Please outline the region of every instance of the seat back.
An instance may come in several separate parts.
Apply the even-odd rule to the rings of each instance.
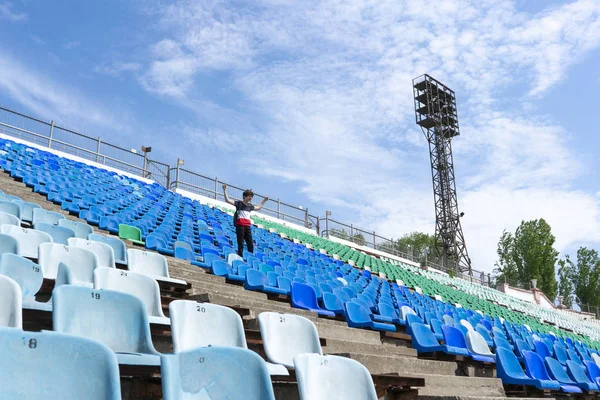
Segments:
[[[308,319],[304,317],[296,315],[271,312],[263,312],[258,316],[258,320],[264,347],[267,358],[270,362],[277,364],[281,364],[289,368],[293,368],[293,360],[296,355],[304,353],[310,353],[323,354],[317,330],[314,324]]]
[[[88,235],[93,234],[94,231],[92,226],[85,223],[75,221],[67,219],[60,219],[58,222],[58,226],[65,227],[71,229],[75,233],[75,237],[83,239],[88,239]]]
[[[574,383],[563,368],[561,364],[555,359],[551,357],[545,357],[545,365],[549,374],[552,379],[556,380],[561,383],[566,384],[570,384]]]
[[[305,307],[315,309],[319,308],[317,300],[316,293],[315,289],[308,285],[296,282],[293,282],[291,286],[292,305],[295,306]],[[251,271],[252,270],[248,270],[247,273]]]
[[[127,254],[127,250],[124,242],[120,239],[103,235],[97,234],[91,234],[86,238],[89,240],[106,244],[110,246],[113,250],[113,253],[115,258],[115,262],[121,264],[128,264]]]
[[[543,360],[539,354],[531,351],[526,350],[522,352],[525,363],[527,373],[530,377],[541,380],[551,380],[551,379],[545,367]]]
[[[56,279],[59,265],[62,262],[72,269],[81,269],[82,271],[92,271],[98,267],[98,258],[96,254],[86,249],[77,247],[67,246],[51,243],[44,243],[39,246],[39,258],[38,263],[42,270],[44,278],[51,279]],[[90,272],[89,277],[90,283],[92,277]]]
[[[499,336],[494,336],[494,343],[497,349],[498,348],[504,348],[509,350],[512,351],[512,347],[508,341]]]
[[[162,277],[169,278],[168,264],[166,259],[162,254],[135,249],[128,249],[127,252],[128,268],[130,271],[156,277]]]
[[[468,350],[472,353],[485,356],[493,356],[493,354],[490,350],[486,341],[483,336],[476,331],[468,331],[466,335],[466,342]]]
[[[32,222],[35,226],[36,223],[43,222],[48,223],[52,225],[57,225],[60,219],[65,219],[65,216],[61,213],[49,211],[41,208],[33,208],[33,215]]]
[[[596,354],[597,353],[593,353],[592,352],[591,357],[593,361],[596,365],[600,366],[600,355]],[[556,351],[556,347],[557,345],[555,343],[555,353]],[[558,357],[558,354],[557,355]]]
[[[52,238],[54,243],[65,245],[69,244],[67,239],[75,237],[75,233],[71,229],[64,227],[43,222],[38,222],[34,225],[34,229],[39,231],[48,233]]]
[[[567,360],[567,370],[570,376],[575,382],[580,383],[587,383],[591,384],[592,383],[587,375],[583,365],[572,360]]]
[[[43,274],[40,266],[25,258],[11,253],[6,253],[1,255],[0,256],[0,274],[8,277],[12,279],[20,286],[23,299],[34,296],[38,292],[42,285],[43,281]]]
[[[148,319],[145,307],[141,301],[136,297],[126,293],[104,290],[96,290],[81,286],[63,285],[54,289],[52,294],[53,304],[52,318],[54,331],[86,337],[100,341],[116,352],[129,353],[157,354],[152,343]]]
[[[162,308],[159,285],[156,280],[151,277],[142,274],[110,268],[101,267],[94,270],[94,288],[110,290],[127,293],[135,296],[142,301],[145,306],[148,316],[165,317]]]
[[[64,400],[121,400],[121,395],[118,363],[114,353],[101,343],[84,338],[49,331],[35,332],[24,332],[20,330],[0,328],[0,347],[3,355],[0,359],[0,376],[2,376],[2,397],[8,399],[35,399],[52,398]]]
[[[544,342],[540,341],[534,340],[534,344],[536,353],[543,359],[547,357],[551,357],[552,356],[547,346]]]
[[[42,208],[39,204],[27,202],[24,202],[24,203],[20,205],[21,209],[21,220],[31,223],[33,219],[33,210],[38,208]]]
[[[591,361],[584,361],[585,366],[589,377],[590,377],[592,381],[597,381],[597,378],[600,378],[600,368],[598,365]]]
[[[503,379],[509,378],[516,379],[529,379],[521,367],[519,362],[517,358],[511,350],[502,347],[496,348],[496,362],[497,374],[498,378]]]
[[[467,349],[467,346],[464,334],[457,328],[443,324],[442,329],[444,337],[444,341],[446,345],[454,347]]]
[[[68,245],[74,247],[82,248],[88,250],[92,252],[97,255],[98,261],[98,267],[116,268],[115,262],[114,251],[111,246],[104,243],[77,238],[70,238],[68,241]]]
[[[243,262],[243,258],[239,256],[239,255],[235,253],[232,253],[227,256],[227,263],[232,266],[233,266],[233,262],[236,260],[242,260]]]
[[[454,326],[455,325],[455,321],[454,318],[449,315],[443,315],[442,318],[442,322],[446,325],[450,326]]]
[[[414,322],[410,324],[410,326],[412,333],[413,340],[417,342],[419,345],[424,347],[439,346],[439,343],[430,329],[425,325],[421,323]]]
[[[176,354],[163,355],[161,359],[162,385],[164,400],[192,400],[225,399],[269,400],[275,400],[271,380],[265,363],[260,356],[250,350],[228,347],[204,347],[190,350]]]
[[[407,306],[401,306],[400,309],[400,319],[406,321],[407,317],[407,315],[411,314],[413,315],[417,315],[417,314],[411,307]]]
[[[4,275],[0,275],[0,327],[22,328],[22,294],[20,286],[12,279]],[[3,355],[0,359],[4,358],[4,348],[3,351]]]
[[[18,254],[19,250],[18,247],[18,240],[13,237],[7,234],[0,233],[0,255],[7,253],[14,254]]]
[[[472,325],[468,320],[462,319],[461,319],[459,323],[467,328],[468,331],[474,331],[474,329]]]
[[[21,216],[21,210],[20,206],[16,203],[9,201],[0,201],[0,212],[12,215],[14,216],[20,220]]]
[[[17,242],[18,254],[24,257],[38,259],[38,248],[40,244],[48,242],[52,243],[53,239],[49,234],[32,229],[23,228],[10,225],[0,225],[0,233],[12,236]]]
[[[214,304],[197,302],[185,300],[174,300],[169,306],[174,352],[178,353],[202,346],[223,346],[247,348],[242,319],[237,312],[230,308]]]
[[[4,212],[0,212],[0,225],[5,224],[9,225],[20,226],[21,224],[20,219],[16,216],[15,215]]]
[[[581,360],[577,353],[573,350],[569,349],[568,351],[567,349],[567,353],[569,360],[573,361],[581,365],[583,365]]]
[[[348,358],[336,356],[312,354],[300,354],[294,358],[294,363],[300,396],[300,400],[347,399],[376,400],[377,396],[371,375],[365,367],[357,361]]]

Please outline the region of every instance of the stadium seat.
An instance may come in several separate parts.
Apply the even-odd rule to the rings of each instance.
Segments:
[[[90,264],[67,264],[64,262],[59,262],[54,287],[57,287],[61,285],[71,285],[84,286],[89,288],[93,288],[93,273],[96,268]]]
[[[377,400],[378,398],[370,373],[364,366],[357,361],[348,358],[330,355],[308,354],[299,354],[294,359],[298,387],[301,400],[353,399],[368,400]]]
[[[123,265],[127,265],[128,262],[127,257],[127,249],[125,243],[120,239],[103,235],[97,234],[92,233],[85,239],[106,244],[112,247],[115,259],[115,263]]]
[[[130,241],[136,244],[140,245],[144,245],[145,243],[142,238],[142,233],[140,229],[134,226],[123,224],[119,224],[118,229],[119,238]]]
[[[566,393],[581,393],[581,389],[575,386],[567,384],[564,384],[550,377],[546,368],[543,360],[539,354],[531,351],[526,350],[522,352],[526,370],[528,376],[540,381],[542,386],[550,388],[555,385],[555,382],[558,382],[562,391]]]
[[[149,322],[156,324],[170,325],[170,319],[164,315],[161,302],[160,289],[156,280],[149,276],[132,272],[103,267],[94,270],[93,275],[94,288],[99,290],[104,289],[128,293],[137,297],[145,304]]]
[[[558,381],[561,386],[561,388],[566,385],[571,391],[573,387],[578,389],[580,391],[573,391],[573,393],[582,393],[581,388],[570,378],[565,370],[561,364],[556,360],[550,357],[545,357],[545,363],[546,369],[550,378],[556,381]]]
[[[78,286],[63,285],[55,288],[52,295],[53,301],[53,330],[97,340],[107,345],[116,353],[119,364],[155,366],[160,364],[159,353],[155,350],[151,339],[150,328],[144,304],[136,297],[126,293],[104,290],[96,290]]]
[[[600,386],[600,367],[592,361],[584,361],[585,366],[589,377],[593,382]]]
[[[345,310],[344,303],[336,294],[332,293],[323,293],[323,301],[324,309],[333,312],[337,315],[344,315]]]
[[[12,279],[4,275],[0,275],[0,327],[22,328],[22,294],[20,286]],[[4,358],[4,348],[3,351],[3,355],[0,359]]]
[[[291,298],[292,306],[297,308],[304,309],[315,312],[321,315],[334,317],[336,313],[322,309],[318,304],[315,290],[310,286],[296,282],[293,282],[291,286]]]
[[[442,328],[444,339],[445,344],[452,353],[457,354],[463,354],[468,356],[469,352],[465,338],[463,332],[457,328],[446,325],[443,325]],[[477,361],[489,362],[493,362],[495,360],[493,358],[482,356],[475,354],[471,354],[472,358]]]
[[[230,308],[214,304],[182,300],[175,300],[169,304],[169,312],[171,320],[171,327],[174,352],[177,353],[204,346],[221,346],[238,347],[247,349],[247,345],[242,320],[238,313]],[[267,364],[270,374],[275,375],[288,375],[287,369],[283,366]]]
[[[2,353],[0,360],[0,368],[2,399],[44,399],[48,398],[66,400],[121,400],[121,395],[119,370],[117,360],[113,352],[103,344],[93,340],[49,331],[29,332],[7,328],[0,328],[0,346]]]
[[[517,358],[510,349],[499,347],[497,349],[496,358],[497,376],[501,379],[504,384],[511,384],[533,386],[541,390],[560,390],[560,384],[555,381],[540,381],[539,379],[531,378],[525,374],[521,367]]]
[[[588,392],[593,391],[599,391],[598,385],[594,382],[587,376],[585,368],[581,364],[576,362],[572,360],[567,360],[567,370],[570,377],[575,381],[575,385]]]
[[[35,296],[41,287],[43,282],[43,275],[40,266],[34,263],[30,260],[15,254],[8,253],[0,255],[0,274],[8,277],[14,280],[21,288],[22,296],[24,302],[33,301]]]
[[[392,324],[373,321],[371,317],[368,309],[355,301],[350,301],[345,303],[345,315],[348,326],[358,328],[369,328],[375,330],[381,331],[396,332],[396,326]]]
[[[115,262],[114,251],[111,246],[104,243],[93,241],[77,238],[70,238],[68,241],[69,246],[74,247],[82,248],[88,250],[92,252],[97,255],[98,261],[98,267],[116,268]]]
[[[432,331],[425,325],[420,323],[415,322],[410,324],[412,339],[412,346],[417,352],[422,353],[443,352],[449,354],[467,356],[470,355],[466,349],[455,349],[444,345],[440,345]]]
[[[60,262],[71,268],[81,269],[83,275],[88,271],[92,271],[98,267],[98,258],[96,254],[86,249],[77,247],[67,246],[51,243],[44,243],[39,246],[39,258],[38,263],[42,270],[44,278],[49,279],[56,279]],[[90,279],[92,273],[90,272]],[[78,274],[77,276],[82,276]]]
[[[18,255],[33,259],[38,259],[38,248],[41,243],[52,243],[53,239],[49,234],[32,229],[23,228],[10,225],[0,225],[0,233],[12,236],[17,242]]]
[[[463,319],[459,321],[460,324],[467,328],[468,331],[473,331],[475,330],[470,322],[466,320]]]
[[[547,357],[552,357],[552,355],[549,350],[547,346],[544,342],[536,340],[532,341],[534,342],[535,352],[542,358],[540,359],[544,359]]]
[[[21,210],[21,220],[26,222],[28,223],[32,223],[33,219],[33,210],[42,208],[39,204],[27,202],[22,202],[24,203],[20,204]]]
[[[212,347],[195,348],[184,352],[161,356],[162,388],[164,400],[205,400],[214,399],[275,400],[272,383],[264,360],[254,352],[243,348],[210,346]]]
[[[21,222],[19,218],[15,215],[4,212],[0,212],[0,225],[6,224],[7,225],[21,226]]]
[[[186,284],[185,281],[172,278],[169,276],[168,265],[166,258],[160,254],[137,249],[128,249],[127,252],[128,266],[128,270],[134,272],[150,276],[160,281],[170,282],[180,284]]]
[[[600,366],[600,355],[596,354],[597,353],[593,353],[592,352],[591,357],[593,361],[596,365]]]
[[[476,331],[468,331],[466,335],[466,341],[467,347],[470,353],[490,359],[495,360],[496,355],[492,353],[486,341],[481,334]]]
[[[37,223],[44,222],[53,225],[57,225],[60,219],[65,219],[65,216],[61,213],[49,211],[41,208],[34,208],[33,213],[32,224],[34,225]]]
[[[19,219],[20,221],[21,217],[21,210],[20,206],[16,203],[9,201],[0,201],[0,212],[12,215]]]
[[[35,230],[47,233],[52,237],[54,243],[65,245],[68,245],[68,239],[74,237],[75,237],[75,233],[70,229],[68,228],[50,224],[45,222],[38,222],[33,225]]]
[[[1,233],[0,234],[0,255],[7,253],[14,254],[18,254],[19,250],[18,248],[18,244],[17,240],[13,237],[9,235]]]
[[[58,222],[58,226],[65,227],[71,229],[75,233],[75,237],[83,239],[88,239],[89,235],[94,233],[93,227],[89,224],[75,221],[67,219],[60,219]]]
[[[252,269],[246,269],[246,277],[245,281],[244,288],[248,290],[259,290],[267,293],[279,295],[285,295],[289,294],[284,290],[270,285],[269,284],[267,277],[264,273],[258,270]]]
[[[257,316],[264,348],[267,358],[271,363],[283,365],[288,368],[294,368],[294,357],[299,354],[308,353],[314,353],[322,355],[322,349],[320,344],[319,335],[315,326],[310,320],[304,317],[291,314],[287,314],[271,312],[263,312]]]

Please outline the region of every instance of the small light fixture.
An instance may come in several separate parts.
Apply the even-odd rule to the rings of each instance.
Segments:
[[[152,151],[152,147],[148,146],[141,146],[141,151],[145,153],[150,153]]]
[[[183,159],[179,159],[178,157],[177,164],[180,165],[184,165],[184,161]]]
[[[531,279],[531,283],[532,289],[536,289],[537,283],[537,279]]]

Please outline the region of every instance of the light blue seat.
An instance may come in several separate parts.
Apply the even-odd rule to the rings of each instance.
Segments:
[[[77,238],[70,238],[68,241],[68,245],[71,247],[76,247],[84,249],[92,252],[97,255],[98,261],[98,267],[116,268],[115,262],[114,251],[111,246],[105,243],[93,241]]]
[[[433,333],[426,325],[415,322],[410,324],[412,339],[412,346],[420,353],[444,352],[448,354],[457,355],[468,356],[468,351],[465,349],[454,349],[444,345],[440,345]]]
[[[34,229],[39,231],[48,233],[52,238],[54,243],[65,245],[68,245],[68,239],[75,237],[75,233],[71,229],[64,227],[43,222],[38,222],[34,224]]]
[[[368,328],[379,331],[384,331],[395,332],[396,329],[395,325],[386,323],[378,322],[372,320],[368,309],[355,301],[345,302],[345,315],[348,326],[359,328]]]
[[[184,285],[188,284],[184,281],[170,277],[166,258],[162,254],[136,249],[127,249],[127,257],[128,263],[127,267],[129,271],[140,273],[153,277],[158,281],[170,282],[175,284]]]
[[[18,254],[24,257],[35,259],[38,259],[38,247],[42,244],[47,242],[52,243],[53,241],[52,237],[48,234],[37,230],[18,227],[10,225],[0,225],[0,233],[12,236],[17,242],[17,246]]]
[[[252,269],[247,269],[246,272],[246,277],[245,281],[244,288],[248,290],[257,290],[272,294],[281,295],[286,295],[288,294],[285,290],[269,285],[268,279],[266,275],[262,272],[258,270]]]
[[[4,234],[0,233],[0,255],[7,253],[13,254],[17,254],[19,253],[18,246],[18,241],[13,237],[7,234]]]
[[[573,393],[582,393],[581,388],[570,378],[565,370],[561,364],[556,360],[550,357],[545,357],[545,363],[546,369],[550,378],[560,383],[561,387],[565,386],[569,388],[575,387],[579,391],[573,391]]]
[[[525,374],[517,358],[512,351],[503,347],[497,348],[496,357],[497,376],[501,379],[504,384],[511,384],[533,386],[542,390],[548,389],[553,390],[560,390],[560,384],[555,381],[542,381],[538,379],[532,378]]]
[[[0,225],[6,224],[8,225],[21,226],[21,222],[19,218],[12,214],[11,214],[4,212],[0,212]]]
[[[119,370],[117,360],[114,354],[108,347],[94,340],[49,331],[29,332],[7,328],[0,328],[0,346],[2,353],[0,360],[0,375],[2,379],[2,397],[8,399],[40,399],[49,398],[65,400],[121,400],[121,395]]]
[[[44,278],[53,280],[57,279],[59,264],[63,263],[71,269],[79,269],[82,271],[91,271],[88,275],[90,278],[89,282],[92,283],[93,270],[99,266],[98,258],[96,254],[86,249],[77,247],[67,246],[51,243],[44,243],[39,246],[39,258],[38,263],[42,270]],[[79,276],[78,272],[74,272]]]
[[[94,233],[93,227],[89,224],[75,221],[67,219],[59,219],[58,224],[60,226],[68,228],[74,231],[75,237],[84,239],[88,239],[89,235]]]
[[[598,385],[600,385],[600,368],[595,362],[591,361],[584,361],[588,375],[592,381]]]
[[[378,400],[378,398],[371,375],[367,369],[357,361],[343,357],[328,355],[323,355],[307,353],[298,355],[293,359],[298,383],[298,387],[301,400],[342,399]]]
[[[106,244],[110,246],[113,250],[115,261],[115,263],[123,265],[128,265],[127,254],[127,249],[125,243],[121,240],[117,238],[93,233],[88,235],[86,239]]]
[[[338,315],[343,315],[345,310],[344,303],[336,294],[324,292],[323,297],[323,304],[325,309],[333,312]]]
[[[65,216],[61,213],[49,211],[41,208],[33,208],[33,215],[32,222],[35,226],[36,223],[43,222],[48,223],[52,225],[57,225],[60,219],[65,219]]]
[[[17,282],[9,277],[0,274],[0,327],[22,328],[22,298],[21,289]],[[4,352],[2,352],[3,358],[4,356]]]
[[[318,304],[316,293],[314,289],[311,286],[296,282],[293,282],[291,286],[291,298],[292,306],[298,308],[304,309],[318,313],[320,315],[329,316],[333,317],[336,314],[327,310],[322,309]]]
[[[54,289],[52,296],[53,300],[53,309],[52,318],[54,331],[72,334],[97,340],[107,345],[116,353],[119,364],[132,365],[156,366],[160,364],[159,353],[155,350],[151,340],[150,327],[145,307],[141,300],[130,294],[106,290],[96,290],[80,286],[63,285]]]
[[[33,210],[36,209],[40,209],[42,208],[39,204],[27,202],[23,202],[25,203],[20,204],[21,210],[21,220],[30,223],[33,221]]]
[[[34,297],[42,286],[43,280],[43,274],[40,266],[25,258],[15,254],[8,253],[0,255],[0,275],[8,276],[16,282],[21,287],[23,302],[34,301]]]
[[[574,380],[576,385],[582,389],[588,392],[593,391],[599,391],[599,387],[596,383],[591,381],[587,375],[585,369],[581,364],[576,362],[572,360],[567,360],[567,370],[570,377]]]
[[[226,400],[233,399],[256,400],[275,400],[272,384],[266,365],[263,359],[255,353],[246,349],[231,347],[202,347],[171,355],[162,355],[161,360],[162,384],[164,400]]]
[[[562,391],[566,393],[581,393],[581,389],[573,385],[564,384],[555,380],[550,377],[543,361],[539,354],[526,350],[522,352],[526,368],[527,375],[540,381],[542,386],[549,387],[547,388],[552,389],[557,385],[554,383],[558,382]]]
[[[6,213],[12,215],[16,217],[20,220],[21,218],[21,210],[20,206],[16,203],[9,201],[0,201],[0,212]]]

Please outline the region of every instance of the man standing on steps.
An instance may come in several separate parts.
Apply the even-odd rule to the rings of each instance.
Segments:
[[[251,212],[260,210],[269,199],[269,197],[265,197],[259,205],[255,206],[251,204],[254,195],[252,190],[245,190],[243,193],[243,200],[231,201],[226,192],[227,184],[222,184],[225,201],[229,204],[235,206],[236,210],[234,217],[234,224],[236,228],[236,232],[238,248],[237,254],[241,257],[243,257],[244,245],[245,240],[249,252],[253,254],[253,241],[251,229],[251,221],[250,216]]]

